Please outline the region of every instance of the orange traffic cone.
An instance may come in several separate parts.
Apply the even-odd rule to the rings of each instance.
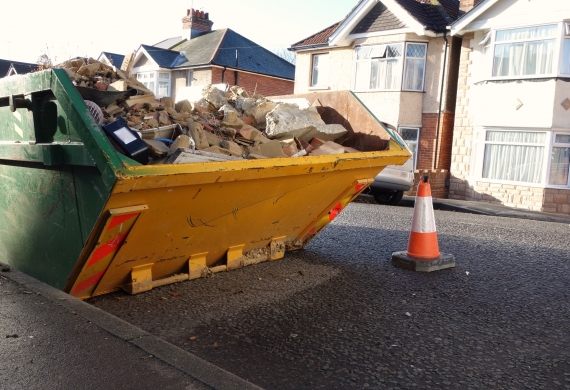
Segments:
[[[395,252],[392,255],[392,263],[396,266],[422,272],[428,272],[448,268],[455,267],[455,260],[453,255],[440,253],[439,249],[432,201],[430,184],[428,182],[428,176],[423,176],[418,186],[413,215],[412,224],[407,251]]]

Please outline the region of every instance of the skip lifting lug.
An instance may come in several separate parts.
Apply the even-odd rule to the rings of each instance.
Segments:
[[[11,111],[14,112],[19,108],[25,108],[29,111],[32,107],[32,103],[31,100],[27,99],[22,95],[10,95],[9,98],[9,106]]]

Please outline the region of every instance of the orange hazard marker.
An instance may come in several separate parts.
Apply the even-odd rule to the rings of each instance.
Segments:
[[[392,255],[392,263],[396,266],[422,272],[428,272],[448,268],[455,267],[455,260],[453,254],[444,254],[440,253],[438,244],[430,185],[428,182],[428,177],[424,176],[418,186],[413,215],[412,224],[407,251],[395,252]]]

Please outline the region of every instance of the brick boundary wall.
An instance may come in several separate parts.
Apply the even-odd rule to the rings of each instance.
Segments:
[[[239,86],[245,88],[248,93],[253,94],[255,92],[264,96],[270,96],[289,95],[294,93],[294,81],[278,79],[250,73],[240,72],[238,70],[238,82]],[[217,68],[212,68],[212,84],[222,83],[222,75],[223,69]],[[225,79],[223,82],[227,83],[231,86],[235,85],[235,74],[233,70],[225,70]]]
[[[424,113],[422,116],[422,127],[420,131],[420,137],[418,145],[418,156],[417,169],[433,169],[433,164],[435,156],[435,148],[436,132],[438,117],[438,113]],[[453,138],[453,133],[455,114],[447,111],[442,114],[441,118],[439,139],[438,148],[437,164],[436,169],[442,169],[449,170],[451,161],[451,154]]]
[[[422,176],[428,176],[432,195],[433,198],[437,198],[444,199],[448,197],[448,187],[446,186],[449,178],[449,171],[444,169],[428,170],[430,169],[421,169],[415,171],[414,176],[414,186],[410,191],[406,191],[404,195],[411,196],[415,196],[417,192],[417,188]]]

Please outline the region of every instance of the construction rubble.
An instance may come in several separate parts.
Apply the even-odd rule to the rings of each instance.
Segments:
[[[241,87],[233,86],[226,93],[209,84],[202,91],[202,99],[196,102],[182,101],[175,104],[173,98],[165,97],[159,99],[130,73],[131,64],[123,64],[121,69],[101,63],[91,58],[86,60],[78,58],[56,66],[64,69],[87,104],[94,118],[103,126],[121,120],[145,142],[149,152],[149,164],[175,164],[196,162],[309,156],[358,152],[333,141],[347,134],[347,130],[340,124],[326,125],[315,107],[300,109],[296,104],[273,102],[258,94],[250,95]],[[114,143],[119,152],[125,152]]]

